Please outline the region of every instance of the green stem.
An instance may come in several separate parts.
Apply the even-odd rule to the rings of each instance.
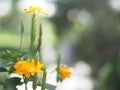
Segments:
[[[38,83],[38,75],[37,72],[33,78],[33,90],[36,90]]]
[[[39,36],[37,49],[38,60],[41,62],[42,62],[40,59],[40,53],[41,49],[42,37],[42,25],[40,23],[39,32]]]
[[[27,90],[27,84],[25,84],[25,90]]]
[[[60,67],[61,61],[61,57],[62,56],[58,55],[57,64],[57,82],[61,81],[60,74]]]
[[[35,58],[36,62],[39,62],[40,58],[39,52],[37,51]]]
[[[31,30],[31,36],[30,49],[32,52],[34,49],[35,40],[36,34],[36,14],[34,13],[32,17]]]
[[[27,85],[27,84],[29,80],[30,79],[25,77],[24,81],[25,85],[25,90],[28,90]]]
[[[24,30],[24,25],[22,20],[21,22],[21,26],[20,24],[21,32],[20,30],[21,35],[20,40],[20,50],[22,47],[22,42]]]
[[[22,45],[23,33],[21,33],[20,42],[20,50],[22,47]]]
[[[46,77],[47,75],[46,68],[45,66],[43,74],[43,78],[42,83],[41,90],[45,90],[46,86]]]

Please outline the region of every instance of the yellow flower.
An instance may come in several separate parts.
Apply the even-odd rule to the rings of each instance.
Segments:
[[[31,62],[27,61],[19,61],[14,65],[15,71],[13,72],[19,75],[23,75],[27,78],[28,78],[32,75],[33,77],[36,73],[41,74],[42,74],[42,70],[41,69],[44,65],[39,62],[36,62],[33,58]]]
[[[62,80],[63,80],[70,77],[71,73],[67,67],[61,67],[60,70],[60,75]]]
[[[46,12],[41,9],[43,8],[37,7],[29,6],[29,9],[22,10],[21,12],[23,13],[30,14],[38,12],[43,14],[47,16],[48,16],[48,12],[47,14]]]
[[[32,65],[31,65],[33,68],[31,74],[33,76],[36,74],[34,73],[42,74],[42,70],[41,69],[44,65],[39,62],[35,62],[35,60],[33,58],[31,62]]]

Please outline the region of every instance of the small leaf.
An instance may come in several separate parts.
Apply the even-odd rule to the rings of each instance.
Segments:
[[[7,60],[0,60],[0,67],[7,68],[5,67],[9,67],[13,65],[13,63]]]
[[[4,67],[0,67],[0,72],[6,72],[8,70],[4,68],[2,68]]]
[[[21,78],[17,77],[13,77],[15,78],[10,78],[11,82],[16,86],[17,85],[22,85]]]
[[[11,67],[10,67],[9,72],[10,73],[8,74],[13,73],[14,69],[15,70],[13,66]]]
[[[4,82],[8,76],[8,72],[0,72],[0,85],[4,83]],[[1,89],[0,88],[0,90],[1,90]]]
[[[4,90],[17,90],[16,85],[21,85],[22,83],[20,81],[21,79],[17,77],[13,77],[15,78],[9,78],[4,81],[4,86],[6,89]]]

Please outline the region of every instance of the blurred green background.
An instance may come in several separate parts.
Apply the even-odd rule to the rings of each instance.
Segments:
[[[71,65],[78,61],[82,60],[90,65],[92,69],[92,76],[96,81],[96,83],[95,90],[120,90],[120,49],[120,0],[44,0],[44,4],[43,6],[43,1],[41,5],[46,12],[48,11],[49,15],[48,17],[42,16],[40,14],[38,22],[42,23],[43,33],[43,43],[42,48],[44,52],[48,52],[44,50],[50,50],[49,54],[51,51],[52,53],[51,48],[55,50],[56,51],[60,51],[64,63]],[[23,48],[28,48],[30,40],[29,41],[30,27],[30,20],[31,15],[25,15],[20,13],[20,9],[26,8],[27,4],[27,1],[29,2],[29,0],[4,0],[0,0],[0,49],[14,49],[19,48],[20,38],[20,26],[21,20],[23,20],[25,25],[25,30],[23,40]],[[38,4],[41,2],[37,3]]]

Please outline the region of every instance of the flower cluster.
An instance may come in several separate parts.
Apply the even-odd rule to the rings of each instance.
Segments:
[[[36,89],[39,84],[41,84],[41,90],[45,90],[46,88],[47,83],[46,82],[46,78],[47,74],[46,67],[45,65],[38,61],[40,59],[40,55],[41,49],[40,51],[42,40],[41,41],[42,31],[42,27],[40,23],[39,34],[37,49],[35,46],[35,39],[37,35],[36,34],[36,20],[37,14],[35,13],[41,13],[47,16],[49,15],[40,8],[38,7],[29,6],[29,9],[25,9],[20,12],[27,14],[32,14],[31,23],[31,35],[30,40],[31,40],[30,44],[30,48],[29,49],[25,54],[26,57],[25,58],[23,52],[20,52],[19,56],[18,54],[19,53],[15,53],[15,55],[14,54],[14,51],[12,56],[14,56],[16,57],[13,59],[16,61],[13,61],[11,67],[10,65],[10,69],[14,67],[14,71],[12,70],[10,71],[6,69],[2,68],[1,70],[11,72],[15,74],[22,75],[24,80],[24,82],[18,81],[18,85],[22,83],[26,84],[25,85],[25,90],[27,90],[27,83],[31,80],[33,82],[32,85],[33,90],[37,90]],[[70,77],[71,75],[71,73],[69,69],[67,68],[69,67],[61,67],[61,63],[60,60],[61,62],[60,56],[57,60],[57,66],[56,73],[57,71],[56,80],[57,82],[62,81],[65,79]],[[24,30],[24,24],[25,23],[21,22],[21,31],[20,46],[20,50],[22,47],[22,42]],[[40,74],[43,76],[40,81],[39,78],[38,74]],[[24,60],[17,60],[21,58]],[[15,78],[15,80],[20,80],[17,78]],[[33,57],[37,59],[32,59]],[[26,60],[24,59],[29,58]],[[54,87],[52,86],[51,86],[52,88]],[[17,57],[16,55],[17,55],[18,55]],[[54,88],[53,90],[55,90]],[[11,58],[11,55],[10,56]],[[15,85],[16,87],[16,84]]]
[[[46,12],[41,9],[43,8],[37,7],[29,6],[29,9],[25,9],[21,11],[23,13],[30,14],[38,12],[43,14],[47,16],[48,16],[48,12],[47,14]]]
[[[60,71],[61,80],[63,80],[70,77],[71,73],[69,69],[67,68],[69,67],[62,67],[61,66]]]
[[[29,76],[34,76],[36,73],[41,74],[42,74],[42,70],[41,70],[44,65],[39,62],[36,62],[33,58],[31,62],[27,61],[19,61],[14,65],[15,71],[13,72],[19,75],[23,75],[27,78],[31,77]]]

